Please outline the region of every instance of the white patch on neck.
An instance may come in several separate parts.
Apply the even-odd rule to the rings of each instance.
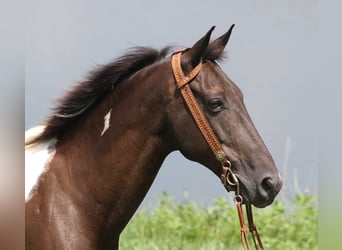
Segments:
[[[100,135],[101,136],[107,131],[110,126],[110,121],[111,113],[112,109],[110,109],[108,113],[104,116],[104,127]]]
[[[54,138],[47,141],[38,143],[25,147],[25,199],[26,201],[30,200],[34,193],[35,193],[36,187],[42,174],[43,173],[48,170],[49,162],[52,160],[55,153],[55,146],[58,139]]]

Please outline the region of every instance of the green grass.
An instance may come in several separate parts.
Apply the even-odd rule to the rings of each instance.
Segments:
[[[212,206],[208,207],[204,207],[192,202],[185,204],[174,204],[173,199],[164,192],[158,204],[158,205],[149,211],[145,210],[138,211],[125,229],[120,238],[120,250],[140,250],[144,249],[152,250],[156,249],[161,250],[201,250],[242,249],[240,241],[240,232],[237,214],[234,206],[227,204],[226,199],[222,198],[216,200]],[[263,209],[254,209],[254,219],[264,244],[265,249],[286,249],[295,250],[318,249],[317,230],[318,232],[318,209],[314,196],[302,195],[297,195],[293,200],[291,205],[287,208],[282,202],[277,201],[270,207]]]

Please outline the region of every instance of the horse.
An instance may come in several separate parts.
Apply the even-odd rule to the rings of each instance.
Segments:
[[[169,52],[175,48],[169,47],[159,50],[149,47],[134,47],[115,60],[90,72],[86,79],[78,83],[61,98],[43,125],[30,129],[25,134],[25,177],[34,177],[25,187],[26,249],[119,249],[119,236],[144,198],[167,155],[178,150],[189,160],[198,162],[220,178],[222,173],[222,165],[210,148],[176,85],[176,77],[171,66],[172,57]],[[225,55],[224,50],[232,32],[233,24],[228,31],[211,42],[210,38],[214,27],[190,47],[178,52],[180,66],[185,75],[201,64],[200,70],[187,82],[194,98],[227,158],[231,171],[240,183],[241,196],[245,202],[261,208],[271,204],[282,187],[282,180],[272,157],[257,131],[246,109],[242,92],[236,84],[223,72],[218,63]]]

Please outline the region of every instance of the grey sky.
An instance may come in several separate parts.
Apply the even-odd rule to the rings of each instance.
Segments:
[[[266,1],[185,1],[175,0],[171,2],[153,0],[141,1],[92,1],[47,0],[34,2],[27,20],[26,49],[26,86],[25,127],[28,128],[36,125],[47,116],[54,100],[76,82],[82,80],[89,70],[98,64],[103,64],[124,53],[127,48],[138,45],[145,45],[160,48],[169,44],[190,46],[213,25],[217,25],[212,37],[217,37],[227,30],[232,23],[236,24],[228,46],[229,59],[221,63],[223,70],[237,83],[244,93],[246,105],[257,128],[273,156],[280,170],[287,178],[286,187],[283,192],[293,193],[297,187],[293,179],[298,181],[298,188],[302,191],[307,188],[316,194],[318,182],[319,151],[322,147],[317,131],[326,124],[319,122],[315,108],[323,92],[328,90],[321,82],[323,73],[317,61],[322,39],[318,37],[322,15],[330,15],[322,11],[320,2],[312,0]],[[190,198],[206,203],[217,197],[222,197],[226,195],[219,181],[209,170],[185,159],[177,152],[167,158],[149,193],[145,202],[151,201],[164,190],[182,200],[184,190],[189,192]],[[286,140],[290,149],[286,173],[283,168]],[[341,94],[341,85],[335,84],[333,91]]]

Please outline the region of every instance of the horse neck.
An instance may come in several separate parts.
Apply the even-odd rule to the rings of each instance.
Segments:
[[[77,124],[73,130],[59,142],[54,159],[51,163],[56,170],[68,172],[64,176],[62,186],[71,190],[71,199],[75,199],[74,204],[79,204],[78,208],[86,208],[92,224],[96,224],[113,236],[113,230],[120,233],[143,199],[152,183],[165,157],[171,150],[171,146],[166,144],[169,140],[165,140],[165,115],[163,110],[168,94],[167,82],[160,79],[152,72],[141,73],[122,83],[110,94],[85,118]],[[106,130],[105,121],[110,116]],[[144,69],[148,72],[154,69]]]

